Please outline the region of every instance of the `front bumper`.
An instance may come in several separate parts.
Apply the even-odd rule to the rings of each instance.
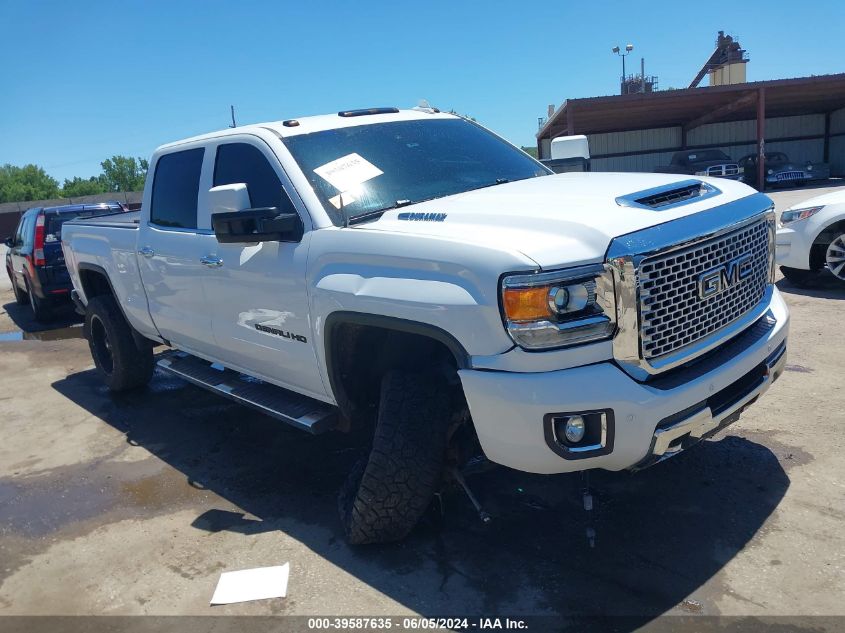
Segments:
[[[784,364],[789,315],[780,293],[775,288],[767,313],[755,325],[689,367],[671,371],[646,383],[637,382],[611,361],[568,369],[537,373],[517,373],[464,369],[459,373],[482,449],[491,461],[523,471],[548,474],[600,468],[612,471],[643,467],[679,452],[696,441],[714,433],[736,419],[743,409],[755,401],[781,373]],[[544,420],[550,413],[612,410],[612,449],[601,454],[569,460],[555,450],[547,438]]]
[[[790,227],[779,228],[776,234],[776,263],[780,266],[805,270],[809,270],[809,258],[811,245],[811,241],[808,235],[801,231],[797,231]]]

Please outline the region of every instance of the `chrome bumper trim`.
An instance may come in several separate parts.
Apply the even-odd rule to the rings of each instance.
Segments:
[[[749,391],[739,397],[728,406],[715,413],[706,405],[694,413],[668,427],[655,429],[650,454],[644,461],[649,466],[681,452],[685,447],[683,441],[687,438],[697,441],[734,422],[745,408],[765,392],[782,373],[786,364],[786,344],[785,340],[766,361],[766,369],[761,380]],[[639,465],[635,468],[645,467]]]

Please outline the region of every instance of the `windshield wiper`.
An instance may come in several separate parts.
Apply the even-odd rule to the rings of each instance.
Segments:
[[[394,204],[380,209],[364,213],[350,218],[348,223],[351,225],[373,220],[378,218],[388,211],[413,204],[416,202],[406,199],[396,200]]]
[[[417,204],[445,196],[451,194],[445,194],[417,200],[400,199],[393,204],[383,208],[365,213],[349,218],[348,225],[361,223],[377,219],[382,216],[385,212],[413,204]],[[496,178],[493,182],[485,184],[475,188],[467,190],[468,191],[490,187],[510,182],[509,178]]]

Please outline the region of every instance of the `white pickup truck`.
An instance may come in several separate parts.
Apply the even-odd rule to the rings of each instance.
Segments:
[[[164,370],[313,433],[371,427],[373,448],[351,473],[338,498],[347,539],[359,543],[401,539],[414,526],[449,473],[461,481],[461,466],[483,454],[489,461],[532,473],[640,469],[673,455],[732,423],[783,372],[789,313],[773,281],[775,221],[771,199],[736,181],[661,174],[555,173],[476,123],[431,109],[376,108],[229,129],[161,146],[152,156],[140,213],[65,223],[62,243],[95,364],[112,391],[137,388],[150,381],[155,362]],[[157,343],[172,348],[153,357]]]

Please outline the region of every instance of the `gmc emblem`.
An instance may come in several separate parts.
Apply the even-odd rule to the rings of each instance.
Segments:
[[[724,265],[701,274],[698,278],[698,293],[701,300],[708,299],[719,294],[749,277],[753,271],[752,255],[749,253],[734,259]]]

